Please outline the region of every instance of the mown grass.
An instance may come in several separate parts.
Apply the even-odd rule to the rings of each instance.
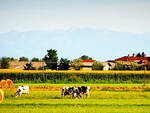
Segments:
[[[83,97],[83,99],[72,99],[71,96],[67,96],[66,98],[62,98],[61,95],[61,91],[35,91],[37,90],[30,91],[30,95],[28,96],[23,95],[23,96],[16,98],[14,96],[15,90],[13,89],[6,89],[8,90],[4,90],[5,94],[5,98],[2,104],[0,104],[0,113],[136,113],[149,113],[150,103],[150,92],[134,91],[118,91],[120,92],[112,91],[101,91],[91,90],[90,96],[89,98]]]

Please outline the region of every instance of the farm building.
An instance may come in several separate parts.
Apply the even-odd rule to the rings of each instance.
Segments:
[[[115,66],[115,62],[113,61],[105,61],[107,62],[103,62],[103,70],[106,70],[104,71],[108,70],[112,70]]]
[[[83,60],[82,63],[82,67],[81,65],[80,70],[92,70],[93,62],[94,64],[95,60]]]
[[[143,57],[129,56],[130,55],[126,56],[113,60],[115,61],[119,61],[128,62],[136,62],[140,64],[149,64],[150,60],[150,57]]]
[[[24,67],[27,63],[31,63],[27,61],[11,61],[10,63],[10,67],[8,68],[13,69],[24,69]],[[35,67],[37,69],[40,67],[44,67],[46,65],[45,62],[31,62],[33,67]]]

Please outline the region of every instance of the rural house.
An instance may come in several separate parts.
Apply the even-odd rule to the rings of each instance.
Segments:
[[[128,56],[130,55],[126,56],[113,60],[116,61],[130,62],[128,63],[132,62],[135,62],[139,64],[145,64],[143,65],[149,64],[150,60],[150,57],[139,57],[132,55],[134,56]]]
[[[81,65],[80,70],[92,70],[93,62],[94,64],[95,60],[83,60],[82,63],[82,67]]]

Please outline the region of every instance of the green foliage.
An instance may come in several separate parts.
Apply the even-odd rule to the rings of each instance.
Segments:
[[[81,56],[79,59],[86,60],[92,60],[92,58],[86,55]]]
[[[138,70],[138,66],[139,67],[137,63],[132,62],[132,63],[129,64],[129,70]]]
[[[40,70],[44,70],[46,68],[42,66],[41,66],[37,69]]]
[[[114,70],[140,70],[140,68],[138,64],[134,62],[128,63],[129,64],[125,64],[122,62],[117,62],[115,65]]]
[[[102,62],[98,61],[97,61],[93,63],[92,69],[95,70],[102,70],[103,69],[103,65]]]
[[[9,64],[10,59],[7,57],[2,57],[1,59],[1,63],[0,64],[1,64],[0,68],[4,69],[8,69],[10,65]]]
[[[140,57],[145,57],[146,55],[144,52],[140,53],[141,52],[137,53],[137,55],[135,56]]]
[[[29,61],[27,57],[21,57],[20,56],[19,61]]]
[[[145,57],[146,55],[143,51],[141,55],[143,57]]]
[[[39,58],[34,57],[31,61],[34,62],[39,62],[40,61]]]
[[[115,65],[114,70],[124,70],[125,66],[123,63],[124,62],[117,62]]]
[[[130,74],[126,73],[89,73],[91,72],[86,73],[74,72],[69,73],[65,73],[57,71],[52,71],[54,72],[43,72],[37,73],[39,72],[31,73],[14,73],[16,72],[8,73],[0,73],[0,80],[5,79],[10,79],[14,81],[12,82],[19,82],[24,83],[22,82],[33,83],[37,83],[39,81],[43,83],[47,82],[52,83],[86,83],[120,83],[143,83],[143,79],[145,76],[146,82],[146,83],[150,83],[150,74],[146,74],[146,76],[144,73],[138,74],[134,73]]]
[[[35,67],[32,66],[32,63],[27,63],[25,67],[24,65],[24,70],[35,70]]]
[[[138,53],[137,53],[136,57],[141,57],[142,56],[140,52]]]
[[[43,59],[46,63],[46,68],[54,70],[57,70],[57,63],[58,59],[57,54],[57,50],[53,49],[49,49],[51,50],[47,50],[47,53]]]
[[[70,60],[69,62],[69,60],[65,58],[62,58],[60,59],[59,70],[69,70],[70,65],[69,67]]]
[[[80,68],[82,65],[82,59],[74,59],[72,63],[71,61],[71,68],[75,70],[80,70]]]

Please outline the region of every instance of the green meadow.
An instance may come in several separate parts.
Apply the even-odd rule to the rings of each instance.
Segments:
[[[4,90],[5,94],[5,98],[3,102],[3,103],[0,104],[0,113],[149,113],[150,111],[150,92],[148,91],[103,91],[91,90],[90,95],[87,99],[84,95],[82,99],[72,99],[71,95],[64,98],[61,97],[61,91],[41,90],[31,90],[29,95],[27,96],[23,95],[20,97],[15,98],[14,95],[16,89],[6,89],[8,90]]]

